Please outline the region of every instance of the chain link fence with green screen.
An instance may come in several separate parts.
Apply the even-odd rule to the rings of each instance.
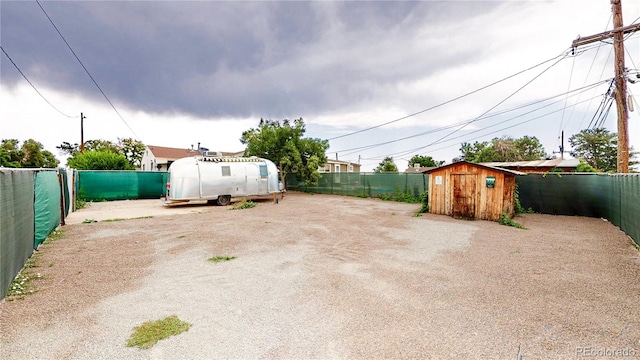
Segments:
[[[115,171],[78,171],[76,178],[76,194],[79,199],[89,201],[113,200],[136,199],[152,199],[159,198],[165,194],[168,172]]]
[[[309,186],[302,182],[298,181],[295,174],[288,174],[286,177],[286,186],[288,190],[294,190],[313,193],[333,194],[363,197],[383,197],[396,198],[406,196],[418,198],[428,189],[428,176],[423,174],[389,173],[322,173],[317,185],[315,186]]]
[[[58,174],[56,170],[50,171],[40,171],[36,172],[35,181],[35,190],[34,205],[35,221],[34,248],[46,240],[47,236],[60,224],[61,214],[60,192],[61,190],[58,178]]]
[[[33,252],[34,240],[34,171],[30,170],[8,169],[0,169],[0,299],[3,298],[11,283]]]
[[[547,174],[531,174],[516,177],[521,205],[526,209],[530,208],[538,213],[577,216],[598,217],[606,219],[629,235],[640,246],[640,174],[601,174],[549,173]]]

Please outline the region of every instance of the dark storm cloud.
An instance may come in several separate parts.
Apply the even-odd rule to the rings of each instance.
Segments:
[[[118,107],[123,105],[153,113],[174,112],[192,114],[203,117],[238,116],[291,117],[327,111],[363,102],[373,101],[385,91],[392,91],[395,84],[425,76],[457,61],[468,61],[469,54],[481,50],[478,44],[458,44],[442,39],[443,33],[437,29],[496,6],[469,2],[116,2],[40,2],[104,91]],[[2,2],[0,3],[2,45],[36,86],[44,86],[97,99],[101,96],[35,2]],[[1,73],[3,85],[10,86],[24,80],[3,56]],[[434,29],[433,37],[426,29]]]

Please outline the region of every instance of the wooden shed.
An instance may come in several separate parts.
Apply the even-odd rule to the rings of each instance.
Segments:
[[[429,175],[429,212],[435,214],[443,214],[463,219],[479,219],[497,221],[503,213],[514,216],[515,175],[525,175],[521,172],[462,161],[446,165],[423,172]]]

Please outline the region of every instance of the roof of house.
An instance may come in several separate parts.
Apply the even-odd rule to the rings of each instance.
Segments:
[[[413,166],[409,167],[403,172],[406,173],[424,173],[429,170],[437,168],[435,167],[411,167]]]
[[[152,152],[155,157],[160,158],[172,159],[176,159],[194,156],[199,155],[199,152],[195,150],[182,148],[175,148],[156,146],[148,145],[149,150]]]
[[[196,156],[201,154],[197,151],[192,149],[176,148],[164,147],[158,146],[148,145],[149,150],[151,151],[156,158],[177,159]],[[221,152],[222,156],[239,156],[244,154],[244,150],[240,152]]]
[[[425,174],[429,174],[438,170],[462,164],[467,164],[480,167],[489,169],[505,173],[508,173],[516,175],[526,175],[526,173],[521,172],[513,170],[497,167],[492,166],[481,163],[473,163],[465,161],[459,161],[461,162],[456,162],[438,167],[437,168],[433,168],[424,172]]]
[[[527,161],[505,162],[486,162],[481,164],[489,166],[511,168],[534,168],[541,167],[547,168],[547,167],[551,168],[555,167],[560,168],[574,168],[578,166],[580,162],[579,159],[565,159],[555,158],[557,159],[543,160]]]
[[[347,161],[337,160],[327,159],[327,163],[338,164],[342,164],[353,165],[360,166],[360,164]]]

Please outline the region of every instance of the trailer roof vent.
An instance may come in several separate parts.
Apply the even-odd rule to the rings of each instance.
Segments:
[[[221,157],[223,156],[221,152],[219,151],[206,151],[205,153],[204,151],[204,156],[207,157]]]

